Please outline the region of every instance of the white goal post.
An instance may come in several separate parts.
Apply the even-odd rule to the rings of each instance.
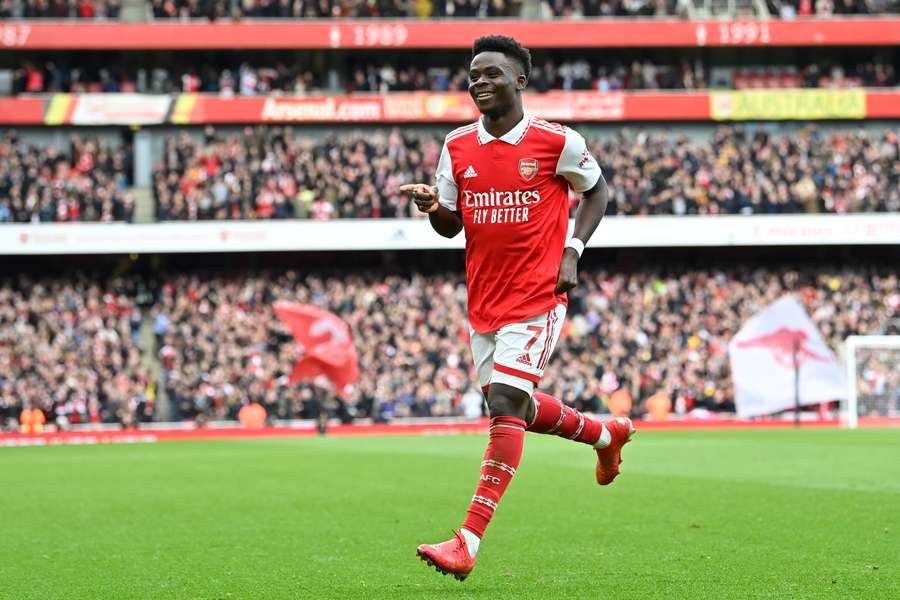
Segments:
[[[883,417],[900,417],[900,335],[851,335],[845,341],[845,361],[847,388],[846,423],[849,428],[854,429],[858,427],[860,414]]]

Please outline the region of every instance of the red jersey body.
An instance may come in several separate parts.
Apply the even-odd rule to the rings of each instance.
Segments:
[[[581,136],[569,128],[526,115],[517,126],[499,138],[495,138],[485,130],[480,121],[453,131],[446,138],[437,170],[437,183],[441,204],[461,215],[466,239],[466,261],[469,321],[474,330],[480,333],[495,331],[506,324],[522,321],[548,311],[560,303],[566,303],[566,296],[554,293],[568,229],[569,186],[579,193],[592,188],[601,176],[600,169]]]

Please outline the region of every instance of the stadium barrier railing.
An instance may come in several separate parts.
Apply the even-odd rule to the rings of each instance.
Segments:
[[[425,219],[338,219],[330,221],[299,220],[172,222],[151,224],[99,223],[62,224],[0,224],[0,255],[28,255],[251,252],[268,251],[338,251],[452,249],[460,250],[465,246],[462,236],[450,239],[435,235]],[[614,248],[800,246],[841,245],[894,245],[900,237],[900,214],[859,213],[854,214],[791,215],[606,217],[603,221],[598,234],[590,240],[589,247]]]

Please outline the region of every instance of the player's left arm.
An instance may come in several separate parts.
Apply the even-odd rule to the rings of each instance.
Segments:
[[[608,202],[608,188],[597,161],[590,153],[582,136],[571,130],[567,130],[566,142],[557,167],[557,173],[566,178],[572,188],[583,195],[576,212],[573,234],[563,251],[556,288],[557,295],[567,292],[577,286],[577,265],[584,247],[597,228],[606,211]]]

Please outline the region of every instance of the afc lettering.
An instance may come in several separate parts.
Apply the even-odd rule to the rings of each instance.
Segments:
[[[482,474],[481,476],[481,480],[483,481],[487,481],[496,485],[500,485],[502,481],[498,477],[486,474]]]

